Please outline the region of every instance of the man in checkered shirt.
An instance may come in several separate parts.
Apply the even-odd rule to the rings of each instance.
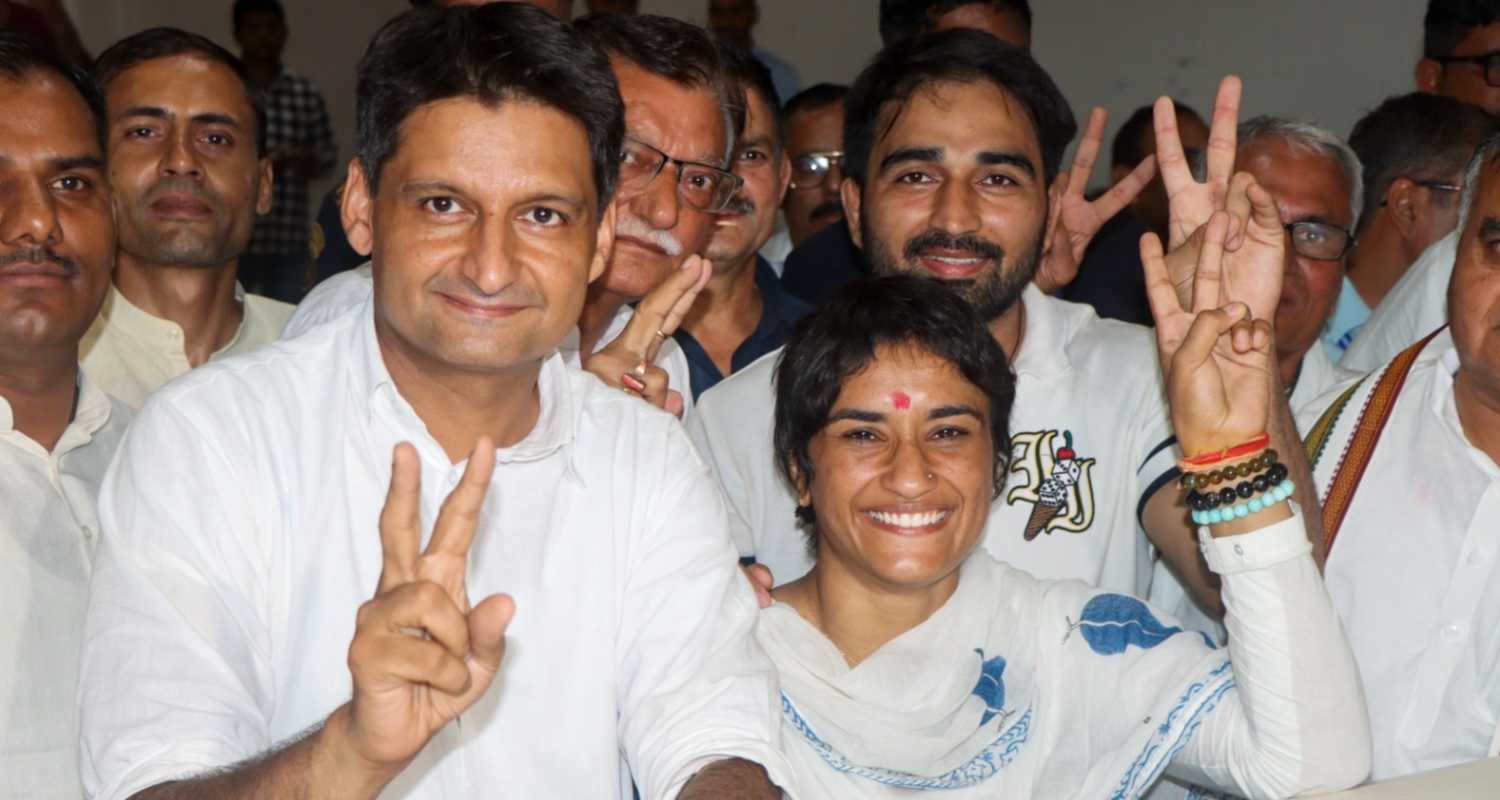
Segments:
[[[237,0],[233,9],[234,32],[253,86],[260,92],[266,119],[266,151],[274,161],[273,203],[270,213],[258,219],[248,251],[241,258],[241,276],[247,288],[285,302],[298,302],[305,291],[304,283],[310,260],[309,182],[329,175],[337,164],[337,151],[323,97],[310,81],[291,72],[280,61],[288,33],[284,10],[279,0]]]

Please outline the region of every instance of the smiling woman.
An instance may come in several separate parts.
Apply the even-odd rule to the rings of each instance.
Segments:
[[[799,798],[896,797],[912,790],[944,790],[944,797],[1130,798],[1147,790],[1169,765],[1177,776],[1251,797],[1283,796],[1352,784],[1367,772],[1368,731],[1352,666],[1297,517],[1269,496],[1235,522],[1202,527],[1199,534],[1209,565],[1222,574],[1232,640],[1228,653],[1135,598],[1072,582],[1042,581],[976,550],[1010,461],[1008,424],[1016,381],[1004,354],[972,306],[943,282],[907,275],[859,282],[798,325],[778,365],[774,437],[780,469],[794,489],[816,563],[806,576],[776,589],[756,632],[781,680],[782,748],[797,770]],[[1222,310],[1165,313],[1158,324],[1177,333],[1191,320],[1195,339],[1163,342],[1180,438],[1188,445],[1242,435],[1238,427],[1264,425],[1263,393],[1238,382],[1270,374],[1269,333],[1241,341],[1247,321]],[[1227,393],[1231,414],[1207,406]],[[1298,608],[1298,630],[1288,630],[1288,608]],[[1251,364],[1236,366],[1216,346]]]

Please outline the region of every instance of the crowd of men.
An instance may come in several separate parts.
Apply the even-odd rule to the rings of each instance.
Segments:
[[[1222,645],[1225,604],[1185,504],[1140,240],[1156,233],[1181,293],[1216,213],[1239,214],[1229,242],[1285,242],[1279,281],[1226,280],[1225,295],[1271,325],[1275,363],[1269,441],[1287,460],[1316,560],[1355,659],[1370,723],[1369,777],[1382,780],[1500,754],[1500,294],[1500,1],[1429,0],[1413,93],[1377,98],[1347,136],[1285,116],[1239,117],[1240,81],[1225,77],[1208,118],[1164,96],[1130,114],[1112,144],[1107,191],[1088,193],[1108,120],[1095,108],[1080,136],[1071,110],[1029,55],[1033,11],[1025,0],[881,0],[881,55],[850,85],[812,84],[754,42],[755,0],[710,0],[710,30],[602,0],[575,21],[569,3],[421,3],[381,27],[358,66],[358,149],[320,211],[308,258],[309,185],[337,166],[322,97],[281,63],[287,17],[276,0],[239,0],[232,21],[241,56],[196,33],[156,27],[112,43],[84,72],[32,38],[0,33],[0,389],[0,798],[461,797],[796,797],[795,772],[780,746],[777,672],[753,633],[773,589],[809,572],[808,501],[781,474],[773,432],[779,355],[801,320],[867,277],[910,273],[941,280],[984,319],[1016,377],[1005,478],[980,546],[1030,574],[1146,598]],[[1028,65],[1001,80],[987,70],[1007,57]]]

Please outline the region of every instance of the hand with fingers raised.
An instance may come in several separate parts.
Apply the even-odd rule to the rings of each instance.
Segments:
[[[1184,304],[1173,287],[1158,236],[1151,232],[1142,237],[1141,253],[1163,372],[1166,380],[1172,424],[1184,454],[1215,452],[1248,441],[1267,431],[1275,363],[1270,322],[1252,317],[1248,306],[1240,302],[1220,303],[1222,266],[1230,216],[1224,211],[1213,214],[1203,229],[1191,301]]]
[[[1273,197],[1248,173],[1239,173],[1233,177],[1226,200],[1229,237],[1238,229],[1237,249],[1230,249],[1227,237],[1220,274],[1209,276],[1218,286],[1217,306],[1239,301],[1249,306],[1252,318],[1274,322],[1285,268],[1284,258],[1287,244],[1278,207]],[[1206,223],[1166,255],[1165,260],[1170,280],[1182,306],[1191,307],[1201,248],[1207,228]]]
[[[462,478],[441,506],[428,545],[423,549],[420,516],[420,467],[415,449],[405,442],[395,447],[391,481],[379,524],[383,558],[382,570],[375,596],[360,608],[348,660],[353,679],[353,699],[343,710],[345,739],[369,770],[385,774],[388,781],[419,753],[434,734],[470,707],[493,683],[501,665],[505,632],[515,612],[513,600],[504,594],[493,594],[471,607],[466,584],[468,556],[495,464],[495,448],[487,438],[481,438],[471,454]]]
[[[654,364],[662,345],[678,328],[711,275],[711,267],[700,255],[687,258],[682,267],[637,304],[634,314],[620,335],[606,346],[583,359],[584,368],[612,386],[640,396],[652,404],[681,417],[685,401],[678,391],[669,388],[667,372]]]
[[[1087,200],[1086,191],[1096,163],[1108,117],[1106,109],[1095,107],[1080,141],[1071,168],[1058,174],[1056,184],[1063,187],[1061,195],[1055,199],[1055,220],[1050,242],[1037,273],[1036,284],[1045,292],[1051,294],[1065,287],[1075,278],[1088,246],[1103,225],[1138,196],[1155,174],[1155,159],[1148,156],[1129,174],[1093,201]]]
[[[1206,182],[1200,182],[1193,176],[1178,130],[1175,108],[1170,98],[1160,97],[1153,107],[1153,122],[1156,141],[1156,164],[1161,174],[1169,205],[1168,251],[1174,250],[1207,222],[1214,212],[1225,209],[1236,156],[1238,119],[1242,86],[1237,76],[1227,76],[1220,83],[1215,102],[1206,154],[1207,169]],[[1237,249],[1239,232],[1230,226],[1228,250]]]

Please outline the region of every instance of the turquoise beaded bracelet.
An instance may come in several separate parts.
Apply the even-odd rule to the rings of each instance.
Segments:
[[[1226,507],[1203,511],[1192,511],[1192,521],[1198,525],[1211,525],[1249,516],[1287,499],[1292,495],[1295,487],[1293,481],[1287,479],[1261,496],[1252,498],[1245,502]]]

